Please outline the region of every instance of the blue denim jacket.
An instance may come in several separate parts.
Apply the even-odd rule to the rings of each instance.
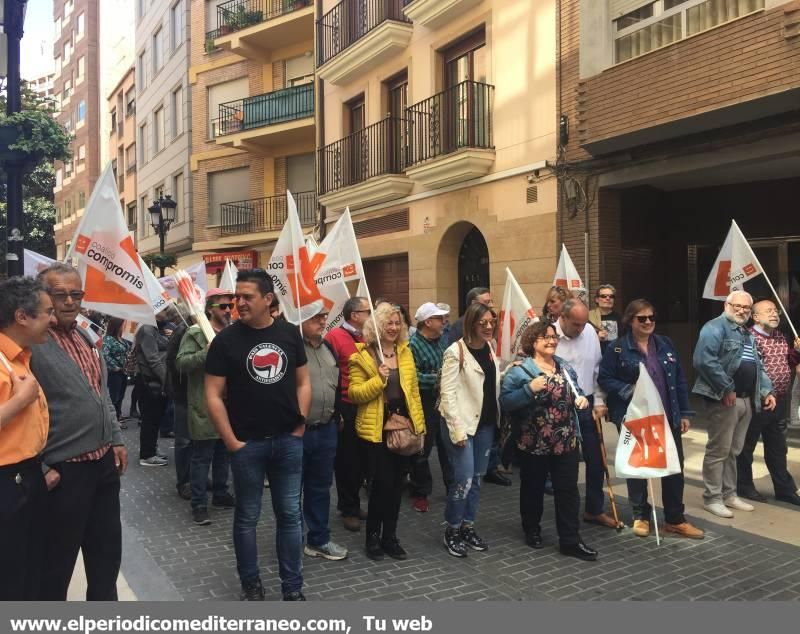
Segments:
[[[618,425],[622,423],[639,377],[639,364],[645,361],[644,356],[630,333],[608,346],[601,362],[599,370],[598,383],[607,394],[606,402],[611,420]],[[671,418],[670,423],[673,428],[679,429],[681,418],[686,418],[696,413],[690,409],[689,400],[688,385],[674,346],[670,339],[664,336],[654,335],[657,359],[664,368],[667,387],[669,391]]]
[[[756,412],[760,411],[762,400],[772,392],[772,384],[765,371],[752,334],[745,327],[740,327],[728,319],[724,313],[718,317],[709,321],[702,327],[693,357],[693,365],[697,375],[693,393],[718,401],[727,393],[736,391],[733,377],[740,365],[744,343],[749,342],[755,351],[757,363],[756,384],[755,392],[759,397],[754,399],[754,408]]]

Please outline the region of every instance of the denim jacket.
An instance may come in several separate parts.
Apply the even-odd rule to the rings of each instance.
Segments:
[[[753,346],[757,365],[755,394],[759,397],[754,398],[754,408],[756,412],[760,411],[762,400],[772,393],[772,384],[765,371],[752,334],[745,328],[740,326],[729,320],[724,313],[718,317],[709,321],[702,327],[693,357],[693,365],[697,375],[693,393],[718,401],[727,393],[736,391],[733,377],[740,365],[744,343],[748,342]]]
[[[611,420],[618,425],[622,423],[639,377],[639,364],[645,362],[644,356],[630,333],[612,343],[606,350],[599,368],[598,383],[607,394],[607,403]],[[670,399],[669,405],[672,416],[670,423],[673,428],[679,429],[681,418],[686,418],[695,414],[690,408],[687,381],[673,344],[668,337],[653,334],[659,365],[663,366]]]

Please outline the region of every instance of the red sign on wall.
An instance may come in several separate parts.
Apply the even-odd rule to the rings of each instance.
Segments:
[[[215,274],[223,270],[225,265],[226,260],[230,259],[240,271],[258,267],[258,253],[253,249],[248,251],[217,253],[203,256],[203,260],[205,261],[208,274]]]

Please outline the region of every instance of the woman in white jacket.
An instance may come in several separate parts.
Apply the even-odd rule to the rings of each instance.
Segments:
[[[479,551],[488,550],[488,543],[477,534],[474,527],[480,495],[481,478],[486,472],[499,414],[498,400],[500,375],[498,363],[491,345],[497,324],[497,317],[492,308],[476,303],[468,307],[464,317],[464,337],[453,344],[444,352],[440,386],[440,411],[447,425],[442,430],[442,438],[453,472],[453,481],[449,487],[445,512],[446,528],[444,538],[444,544],[448,552],[455,557],[466,557],[469,548]]]

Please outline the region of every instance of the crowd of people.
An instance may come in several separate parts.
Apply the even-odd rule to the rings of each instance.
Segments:
[[[599,553],[581,538],[580,521],[616,530],[621,522],[606,509],[603,423],[622,424],[642,367],[656,387],[678,451],[682,471],[662,479],[663,533],[698,540],[705,534],[685,518],[682,438],[693,418],[687,376],[674,343],[656,331],[658,317],[652,302],[637,298],[617,314],[615,288],[607,283],[596,290],[593,309],[561,287],[551,287],[540,318],[523,332],[517,358],[508,364],[496,356],[498,317],[489,288],[471,289],[465,313],[451,324],[448,304],[423,302],[413,317],[391,301],[352,297],[344,306],[342,325],[327,330],[328,309],[323,306],[298,328],[282,319],[270,276],[260,269],[239,272],[235,291],[211,288],[206,297],[206,314],[216,336],[209,342],[202,328],[167,310],[157,316],[157,326],[140,326],[132,346],[124,339],[120,319],[108,319],[100,349],[76,325],[83,297],[80,274],[59,262],[32,278],[10,278],[0,288],[0,600],[65,599],[79,550],[83,552],[88,600],[114,600],[122,554],[119,491],[129,458],[121,430],[135,418],[123,417],[122,403],[130,377],[140,412],[139,466],[166,467],[170,459],[158,447],[159,435],[173,438],[177,494],[190,502],[192,522],[201,527],[212,523],[208,502],[215,513],[233,509],[233,542],[243,600],[264,600],[256,537],[265,489],[272,505],[282,598],[303,602],[303,555],[335,561],[348,557],[347,549],[333,540],[329,518],[334,482],[343,530],[363,531],[365,555],[372,560],[408,558],[398,527],[404,489],[409,486],[413,511],[430,512],[434,481],[429,459],[436,446],[444,494],[442,546],[457,559],[489,549],[490,535],[477,529],[483,483],[510,486],[509,465],[518,468],[521,539],[535,550],[554,538],[541,532],[546,493],[553,494],[558,550],[565,556],[593,562]],[[786,422],[792,382],[800,360],[800,339],[791,342],[780,332],[780,315],[774,303],[739,291],[728,296],[722,314],[702,326],[692,360],[696,381],[691,391],[702,401],[709,436],[703,462],[704,510],[724,518],[755,509],[746,500],[766,501],[753,484],[753,451],[761,437],[776,499],[800,506],[796,485],[787,468]],[[635,536],[648,537],[653,511],[644,479],[626,481]],[[577,479],[582,458],[586,480],[583,513]]]

